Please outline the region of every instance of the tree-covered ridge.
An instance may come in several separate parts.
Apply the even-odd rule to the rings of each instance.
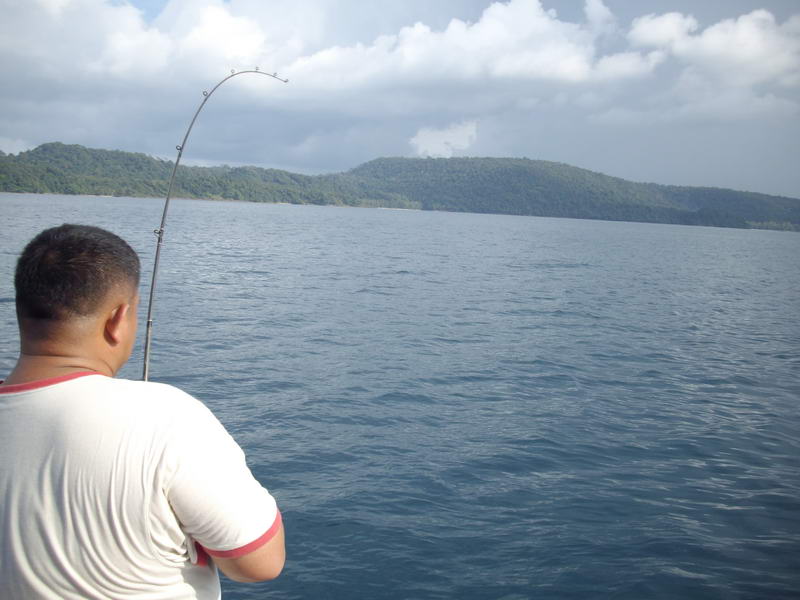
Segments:
[[[764,227],[800,230],[800,200],[731,190],[636,183],[555,162],[509,158],[456,158],[441,159],[379,158],[344,173],[310,176],[254,167],[179,167],[174,196],[270,202],[413,208],[436,210],[741,227]],[[81,146],[50,143],[16,155],[0,154],[0,191],[72,194],[96,194],[118,196],[164,196],[173,163],[141,154],[85,148]]]

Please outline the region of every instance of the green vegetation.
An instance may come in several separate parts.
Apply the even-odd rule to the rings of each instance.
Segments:
[[[365,163],[345,173],[311,176],[254,167],[180,167],[173,196],[267,202],[381,207],[667,223],[731,227],[800,230],[800,199],[722,189],[670,186],[636,183],[559,163],[512,158],[466,158],[432,159],[382,158]],[[164,197],[173,162],[133,153],[92,149],[52,142],[14,156],[0,153],[0,191],[70,194]]]

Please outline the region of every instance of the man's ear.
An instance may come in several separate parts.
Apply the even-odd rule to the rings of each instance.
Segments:
[[[117,345],[123,340],[127,331],[128,324],[126,316],[131,307],[130,303],[124,303],[115,307],[111,312],[105,324],[105,336],[110,345]]]

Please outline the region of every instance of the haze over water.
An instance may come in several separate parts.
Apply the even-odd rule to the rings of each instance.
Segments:
[[[156,308],[152,378],[179,386],[207,402],[245,449],[255,474],[277,497],[286,521],[289,561],[279,581],[253,586],[225,583],[224,598],[463,598],[515,600],[525,598],[795,598],[800,596],[800,327],[800,235],[795,233],[501,216],[176,200],[170,209]],[[12,276],[14,260],[26,241],[42,228],[67,221],[103,225],[122,235],[141,253],[147,283],[162,204],[154,200],[0,194],[7,222],[0,250],[1,369],[7,373],[16,354]],[[142,356],[138,348],[124,375],[139,378]]]

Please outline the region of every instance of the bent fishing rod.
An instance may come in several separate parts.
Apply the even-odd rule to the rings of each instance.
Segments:
[[[154,231],[157,237],[157,242],[151,282],[149,294],[144,351],[143,380],[148,382],[149,372],[149,361],[152,337],[153,319],[153,308],[159,263],[169,204],[177,171],[186,143],[199,114],[209,99],[220,86],[232,78],[242,74],[251,73],[265,75],[284,83],[288,83],[288,79],[283,79],[275,73],[271,74],[261,71],[256,66],[254,69],[241,71],[231,70],[231,74],[222,79],[209,91],[203,91],[203,99],[191,120],[181,143],[176,146],[177,154],[169,182],[161,220],[160,227]]]

